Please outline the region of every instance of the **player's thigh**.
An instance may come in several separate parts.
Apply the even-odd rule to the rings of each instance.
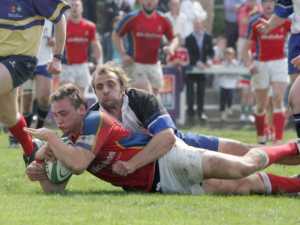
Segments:
[[[300,113],[300,97],[299,99],[300,93],[300,76],[298,76],[292,85],[290,90],[288,99],[290,107],[291,107],[293,113]]]
[[[10,72],[9,71],[4,64],[0,63],[0,95],[2,95],[6,94],[13,89],[13,83]]]
[[[247,176],[256,170],[256,166],[254,163],[246,161],[244,157],[241,157],[223,153],[210,151],[205,151],[202,156],[202,161],[203,177],[206,179],[211,178],[234,179],[241,178]]]
[[[258,89],[266,89],[269,87],[270,83],[270,75],[268,69],[268,64],[265,62],[263,62],[255,61],[254,64],[257,69],[257,73],[252,75],[252,85],[255,90]]]
[[[9,93],[4,95],[0,95],[0,103],[1,107],[0,114],[0,121],[4,123],[6,126],[10,127],[16,124],[18,118],[17,117],[18,109],[17,96],[15,88],[14,90],[9,92]]]
[[[75,74],[75,83],[80,89],[84,90],[90,86],[91,82],[91,76],[89,71],[88,64],[86,63],[81,64],[75,65],[73,69],[74,69],[73,73]]]

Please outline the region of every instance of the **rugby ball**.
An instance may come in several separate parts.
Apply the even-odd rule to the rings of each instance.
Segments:
[[[48,178],[52,183],[57,184],[61,183],[67,180],[72,176],[72,172],[58,160],[54,160],[56,161],[46,161],[45,163],[45,167],[46,173]]]

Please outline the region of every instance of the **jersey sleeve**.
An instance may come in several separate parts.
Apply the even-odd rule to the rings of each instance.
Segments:
[[[117,34],[121,37],[125,36],[130,31],[132,22],[135,16],[130,13],[128,14],[120,21],[119,22],[117,25],[115,30]]]
[[[61,0],[35,0],[33,1],[32,1],[36,10],[38,14],[50,20],[51,22],[56,23],[58,22],[66,10],[70,8],[68,4],[65,1]]]
[[[167,17],[163,17],[165,18],[165,25],[166,27],[165,34],[168,40],[171,41],[173,38],[174,40],[175,35],[174,37],[174,30],[172,25],[170,21]]]
[[[277,0],[276,3],[274,10],[274,13],[278,16],[282,18],[286,18],[291,15],[294,11],[293,8],[293,4],[292,0]]]
[[[165,108],[155,96],[151,94],[133,89],[131,89],[128,94],[129,100],[129,104],[131,108],[135,113],[137,117],[141,122],[144,128],[148,130],[152,134],[154,135],[165,129],[171,128],[175,130],[176,128],[175,124],[174,124],[173,120]]]
[[[91,41],[95,41],[96,39],[96,25],[94,23],[90,23],[90,27],[89,40]]]

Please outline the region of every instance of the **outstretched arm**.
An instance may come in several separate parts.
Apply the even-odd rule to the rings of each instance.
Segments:
[[[46,128],[35,129],[31,128],[24,128],[25,131],[33,136],[42,140],[47,141],[47,142],[55,157],[59,160],[70,169],[73,173],[78,174],[82,173],[89,165],[94,158],[96,156],[91,152],[79,147],[70,145],[63,143],[61,139],[56,135],[54,131]]]

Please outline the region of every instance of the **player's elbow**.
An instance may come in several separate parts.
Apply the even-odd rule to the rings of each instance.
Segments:
[[[168,147],[173,147],[175,145],[176,139],[176,138],[173,132],[166,132],[164,135],[163,142],[164,140],[165,145],[170,146]]]

